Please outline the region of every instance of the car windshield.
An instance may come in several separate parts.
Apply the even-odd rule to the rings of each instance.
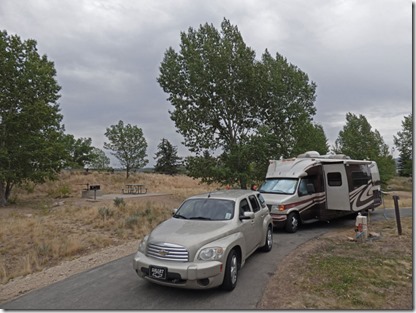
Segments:
[[[206,198],[204,199],[190,199],[184,202],[179,209],[178,209],[173,217],[178,218],[197,220],[231,220],[234,216],[234,209],[235,203],[231,200],[226,200],[218,199]]]
[[[288,194],[292,194],[295,192],[298,180],[299,179],[277,178],[270,178],[272,179],[267,179],[260,188],[259,191],[263,193]]]

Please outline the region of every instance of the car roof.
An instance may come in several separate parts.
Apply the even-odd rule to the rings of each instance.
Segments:
[[[233,200],[244,197],[250,195],[254,195],[258,193],[257,191],[248,190],[240,189],[232,189],[228,190],[220,190],[201,194],[192,196],[187,199],[206,198],[220,199],[229,200]]]

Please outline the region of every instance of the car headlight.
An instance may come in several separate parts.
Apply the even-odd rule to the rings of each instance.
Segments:
[[[279,211],[279,205],[271,205],[270,208],[270,212],[275,212]]]
[[[139,245],[138,250],[139,251],[143,253],[147,252],[146,251],[146,247],[148,239],[149,236],[147,235],[140,241]]]
[[[201,250],[199,254],[198,259],[205,261],[217,260],[221,258],[222,257],[224,253],[224,249],[221,247],[209,247]]]

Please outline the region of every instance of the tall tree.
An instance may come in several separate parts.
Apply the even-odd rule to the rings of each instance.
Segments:
[[[69,134],[70,135],[66,135],[66,139],[67,147],[70,158],[68,162],[68,166],[78,168],[83,168],[90,162],[94,160],[96,156],[93,152],[94,147],[90,145],[92,142],[91,138],[81,138],[75,139],[74,136]]]
[[[169,93],[169,100],[175,109],[171,112],[171,117],[179,131],[184,137],[186,146],[193,152],[200,152],[206,148],[214,149],[232,146],[242,140],[257,123],[256,117],[255,98],[252,92],[256,83],[256,79],[253,66],[255,54],[253,50],[246,46],[237,28],[225,20],[221,23],[222,30],[220,34],[212,25],[205,24],[197,31],[190,27],[187,33],[181,31],[181,48],[178,54],[172,47],[167,50],[160,68],[160,74],[158,81],[165,92]]]
[[[413,172],[412,154],[413,140],[413,121],[412,114],[404,117],[404,119],[402,122],[402,130],[397,133],[397,137],[393,135],[394,139],[394,143],[398,150],[400,159],[399,166],[399,174],[402,176],[411,176]]]
[[[6,205],[11,192],[14,186],[25,181],[40,182],[55,178],[57,173],[65,163],[68,157],[64,140],[64,128],[61,124],[62,117],[58,103],[60,87],[55,79],[56,73],[53,62],[49,61],[46,55],[40,56],[37,51],[36,41],[31,39],[23,41],[16,35],[9,36],[6,31],[0,31],[0,205]]]
[[[274,144],[270,147],[274,155],[282,156],[286,158],[298,153],[296,150],[302,149],[300,142],[308,139],[310,143],[309,133],[305,132],[307,126],[315,134],[322,133],[324,129],[314,128],[312,122],[312,118],[316,112],[316,108],[314,107],[316,84],[309,81],[308,75],[292,64],[288,63],[287,59],[277,53],[274,59],[266,49],[262,57],[262,62],[260,66],[261,79],[257,83],[260,93],[261,100],[259,108],[261,114],[260,117],[264,124],[268,126],[273,137]],[[326,144],[326,139],[324,135],[324,138],[318,137],[321,141],[316,143],[320,147]],[[313,150],[319,150],[315,146]]]
[[[161,63],[158,81],[163,90],[170,95],[168,99],[174,108],[170,113],[179,133],[183,135],[185,145],[197,155],[190,160],[193,168],[200,168],[196,163],[206,164],[207,160],[204,151],[210,150],[221,156],[217,161],[217,171],[190,171],[193,176],[226,184],[231,179],[237,180],[241,188],[246,188],[248,179],[251,174],[247,170],[253,167],[253,157],[258,157],[247,150],[247,145],[256,151],[254,137],[258,136],[260,127],[265,124],[270,124],[271,134],[282,146],[279,150],[282,154],[287,148],[282,145],[290,138],[292,145],[297,141],[292,139],[294,132],[289,132],[286,138],[280,138],[280,128],[276,127],[281,120],[287,123],[302,123],[309,120],[314,111],[313,106],[315,87],[302,72],[295,67],[287,64],[286,60],[278,56],[276,60],[266,53],[267,64],[255,60],[255,52],[245,44],[237,27],[232,25],[228,20],[224,19],[219,32],[212,24],[201,25],[198,30],[191,28],[180,34],[181,40],[180,51],[176,52],[173,48],[168,48]],[[274,87],[279,81],[280,87]],[[237,164],[229,160],[238,160]],[[208,178],[204,175],[215,175]],[[279,120],[274,114],[280,115]]]
[[[223,176],[222,171],[221,165],[219,164],[218,157],[213,156],[208,150],[204,150],[201,154],[202,155],[197,157],[193,156],[188,156],[185,160],[185,166],[189,176],[194,177],[200,177],[203,183],[211,184],[218,181],[218,176]],[[228,181],[224,183],[229,183]],[[228,178],[231,179],[231,177]]]
[[[389,148],[378,131],[376,130],[373,131],[371,126],[365,117],[362,115],[357,116],[351,113],[346,113],[346,124],[340,132],[333,148],[333,153],[342,153],[354,159],[363,159],[376,161],[379,168],[381,180],[384,184],[395,175],[395,162],[389,152]]]
[[[177,147],[173,146],[168,140],[163,138],[161,142],[158,146],[158,150],[155,156],[156,163],[155,168],[155,172],[172,175],[177,174],[179,170],[179,162],[181,159],[177,154]]]
[[[120,120],[117,125],[112,125],[106,129],[105,135],[109,141],[104,143],[104,148],[112,151],[111,154],[115,156],[119,160],[121,165],[126,169],[126,177],[129,178],[130,171],[139,169],[143,167],[148,163],[146,151],[147,147],[147,143],[143,135],[142,129],[134,125],[129,125],[131,124],[124,125],[123,121]]]
[[[93,155],[93,158],[87,162],[87,166],[90,168],[99,170],[108,169],[110,165],[110,158],[106,156],[105,152],[99,148],[93,147],[91,154]]]
[[[291,155],[294,156],[298,155],[307,151],[316,151],[323,155],[327,154],[330,148],[325,134],[322,125],[316,124],[310,122],[306,122],[298,128],[294,133],[294,138],[296,138],[296,142],[294,143]]]

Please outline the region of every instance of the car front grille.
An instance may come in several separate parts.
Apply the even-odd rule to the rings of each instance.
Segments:
[[[166,243],[150,243],[147,248],[147,256],[165,260],[176,261],[186,262],[189,260],[189,256],[188,252],[185,247],[176,244]]]

